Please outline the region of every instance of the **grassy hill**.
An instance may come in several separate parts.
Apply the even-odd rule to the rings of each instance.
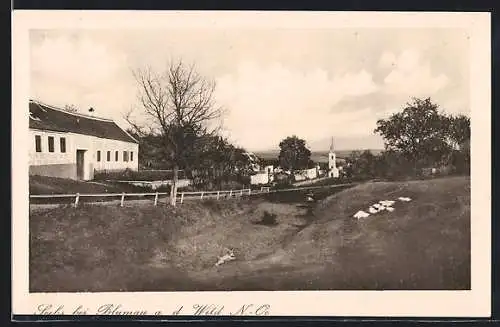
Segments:
[[[263,198],[222,202],[211,201],[186,203],[176,208],[159,206],[127,207],[83,206],[79,208],[60,208],[30,212],[30,291],[119,291],[260,290],[375,289],[470,289],[470,178],[457,177],[423,181],[366,183],[329,196],[312,207],[285,199]],[[394,212],[385,212],[359,221],[352,218],[353,214],[379,200],[394,199],[400,196],[409,196],[414,200],[407,203],[396,203]],[[225,247],[234,248],[237,260],[214,268],[217,257],[223,255]],[[266,226],[258,223],[266,213],[277,216],[277,226]]]

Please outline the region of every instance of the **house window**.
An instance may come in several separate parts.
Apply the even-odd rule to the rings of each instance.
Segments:
[[[123,151],[123,160],[124,162],[128,162],[128,151]]]
[[[49,152],[54,152],[54,138],[53,136],[49,136],[48,139],[48,148]]]
[[[101,152],[99,149],[97,152],[97,162],[100,162],[101,160]]]
[[[42,152],[41,136],[39,135],[35,135],[35,142],[36,152]]]
[[[115,151],[115,161],[118,161],[119,156],[119,152],[117,151]]]
[[[132,150],[130,153],[130,161],[133,161],[133,156],[134,152]]]
[[[111,159],[111,151],[107,151],[107,161],[109,162]]]
[[[66,139],[63,137],[61,137],[60,140],[60,151],[61,153],[65,153],[66,151]]]

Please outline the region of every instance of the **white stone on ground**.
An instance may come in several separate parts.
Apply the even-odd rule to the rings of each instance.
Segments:
[[[353,215],[353,217],[358,219],[363,218],[365,218],[371,215],[363,211],[358,211],[357,213]]]
[[[397,201],[387,200],[382,200],[372,205],[367,209],[368,213],[364,211],[358,211],[355,215],[354,213],[353,217],[358,219],[363,218],[370,216],[370,214],[375,214],[381,211],[388,210],[386,211],[393,212],[395,209],[391,206]],[[407,197],[399,197],[398,200],[406,202],[411,201],[411,198]]]
[[[377,209],[377,210],[381,211],[385,210],[386,206],[378,203],[374,204],[371,206]]]
[[[226,262],[231,261],[236,259],[236,258],[233,251],[231,249],[228,253],[218,259],[217,264],[216,262],[215,266],[218,266]]]

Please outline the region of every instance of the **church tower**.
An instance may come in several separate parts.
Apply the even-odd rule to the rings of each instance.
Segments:
[[[339,170],[336,166],[336,155],[334,150],[333,137],[332,138],[332,139],[329,151],[328,170],[328,177],[334,178],[338,178],[339,176]]]

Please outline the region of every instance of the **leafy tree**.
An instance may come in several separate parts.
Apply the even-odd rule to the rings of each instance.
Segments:
[[[464,115],[447,115],[439,112],[438,105],[434,103],[428,98],[422,100],[414,98],[412,102],[406,104],[402,111],[393,115],[387,119],[378,120],[375,131],[384,137],[386,149],[380,160],[385,166],[383,169],[387,175],[410,174],[408,167],[412,167],[413,172],[419,172],[418,168],[426,166],[453,166],[457,172],[466,173],[470,168],[470,118]]]
[[[377,176],[380,177],[384,177],[390,179],[398,179],[402,177],[409,177],[415,174],[413,163],[409,162],[402,154],[401,152],[391,150],[387,150],[382,152],[378,157]]]
[[[294,135],[295,136],[288,137],[281,141],[279,145],[280,149],[279,158],[279,163],[283,169],[292,170],[296,170],[303,169],[307,168],[310,161],[311,152],[306,146],[305,140],[301,139]]]
[[[458,115],[456,116],[449,116],[448,119],[449,128],[448,129],[449,142],[452,144],[453,148],[459,150],[466,149],[470,140],[470,118],[464,115]]]
[[[244,176],[248,175],[250,163],[248,157],[243,154],[246,152],[243,148],[236,147],[227,140],[219,136],[207,136],[203,141],[199,142],[192,153],[192,157],[190,161],[189,169],[195,172],[196,178],[196,183],[205,185],[210,183],[219,185],[220,188],[222,182],[227,182],[232,181],[241,182]]]
[[[137,134],[135,130],[131,129],[127,129],[127,132],[139,141],[139,153],[138,157],[139,161],[139,167],[147,169],[159,169],[163,170],[173,168],[170,162],[164,160],[166,156],[164,149],[162,145],[162,138],[160,135],[152,134],[147,134],[141,135]]]
[[[356,150],[350,153],[345,159],[346,163],[344,167],[343,168],[343,176],[347,178],[351,178],[354,177],[355,171],[355,167],[356,163],[359,159],[361,152]]]
[[[459,173],[470,173],[470,118],[464,115],[459,115],[455,116],[449,116],[449,141],[453,149],[450,158],[451,163]]]
[[[392,115],[387,119],[378,120],[375,132],[383,136],[387,150],[400,152],[408,161],[412,162],[415,169],[419,167],[440,162],[445,158],[450,151],[450,146],[447,141],[450,122],[450,118],[438,112],[438,105],[434,104],[430,98],[423,99],[413,98],[413,102],[407,103],[403,111]]]
[[[247,151],[231,144],[228,140],[216,135],[206,135],[198,137],[190,152],[186,155],[183,166],[185,176],[192,179],[194,185],[205,189],[217,186],[219,188],[223,187],[223,182],[233,182],[241,184],[248,184],[249,180],[250,162],[248,157],[243,154]],[[172,169],[172,163],[164,160],[166,154],[162,145],[161,136],[151,134],[140,136],[131,130],[127,131],[139,141],[140,161],[140,166],[149,169]]]
[[[352,151],[350,155],[346,159],[346,165],[344,168],[344,176],[348,178],[365,179],[370,178],[374,178],[377,174],[379,169],[378,166],[379,164],[378,159],[370,150],[366,150],[362,152],[358,151]]]
[[[214,97],[215,83],[204,78],[196,71],[194,65],[187,66],[181,61],[169,63],[165,72],[155,72],[148,68],[134,71],[134,76],[137,82],[141,110],[148,118],[146,125],[141,125],[138,121],[131,118],[131,112],[125,117],[137,134],[145,135],[150,134],[158,136],[164,157],[164,161],[172,164],[173,174],[172,185],[170,195],[170,204],[176,206],[178,174],[180,168],[185,167],[196,144],[202,136],[215,134],[216,129],[209,126],[221,115],[221,110],[214,104]]]

